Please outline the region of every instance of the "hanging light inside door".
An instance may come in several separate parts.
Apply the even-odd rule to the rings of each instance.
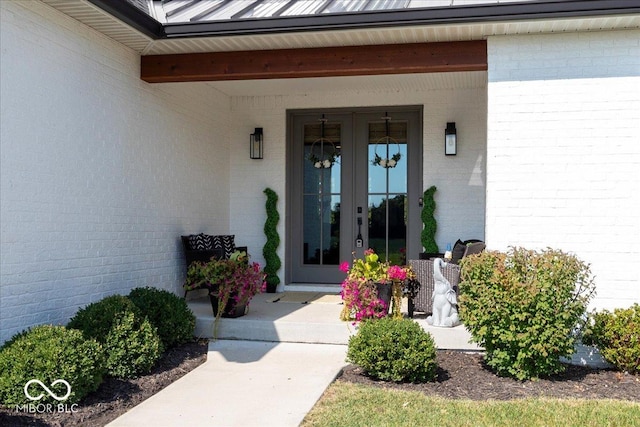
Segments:
[[[339,155],[338,150],[333,142],[325,136],[325,125],[328,120],[323,113],[321,120],[320,118],[320,137],[312,143],[308,159],[313,164],[316,169],[330,169],[336,162]],[[316,150],[319,150],[319,154],[316,156]]]
[[[391,117],[385,112],[385,116],[381,118],[385,121],[385,136],[376,141],[374,150],[375,156],[371,162],[374,166],[378,165],[384,168],[394,168],[401,159],[400,146],[397,140],[396,140],[390,136],[390,123]],[[386,157],[381,157],[377,152],[378,145],[382,143],[385,147],[384,156],[389,156],[391,145],[395,145],[398,151],[390,158]]]

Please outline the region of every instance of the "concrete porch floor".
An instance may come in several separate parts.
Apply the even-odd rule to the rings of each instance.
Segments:
[[[347,344],[350,336],[356,332],[356,327],[350,322],[345,322],[338,320],[343,305],[336,303],[311,303],[307,304],[288,302],[268,302],[285,293],[277,294],[258,294],[252,300],[247,314],[236,319],[220,318],[217,339],[228,340],[238,340],[301,343]],[[470,335],[463,325],[452,328],[433,327],[426,323],[426,315],[417,313],[413,319],[432,335],[438,349],[477,351],[482,350],[475,344],[470,343]],[[203,338],[213,338],[214,319],[208,295],[201,294],[188,299],[188,304],[196,316],[196,336]],[[407,312],[405,306],[403,313]]]

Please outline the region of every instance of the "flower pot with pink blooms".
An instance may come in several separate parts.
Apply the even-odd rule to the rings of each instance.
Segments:
[[[401,307],[403,292],[406,283],[414,277],[411,267],[405,266],[391,265],[387,262],[382,262],[373,249],[367,249],[364,253],[364,260],[354,257],[351,267],[348,262],[341,263],[340,269],[348,275],[342,283],[341,296],[343,300],[344,306],[340,316],[341,320],[348,321],[360,321],[372,318],[380,318],[388,316],[390,307],[393,318],[402,318]]]
[[[185,289],[195,289],[203,287],[208,289],[215,317],[214,338],[216,337],[217,325],[220,317],[238,317],[246,314],[251,299],[257,294],[266,290],[265,274],[258,263],[250,263],[248,255],[244,252],[236,251],[227,259],[213,259],[207,263],[193,262],[188,268]]]

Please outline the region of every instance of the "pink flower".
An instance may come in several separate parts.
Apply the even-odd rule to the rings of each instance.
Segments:
[[[392,280],[405,280],[407,276],[407,275],[406,271],[402,268],[398,266],[394,265],[389,267],[388,272],[389,278]]]
[[[365,256],[374,254],[376,252],[372,249],[370,248],[366,250],[365,249],[364,254]]]
[[[348,273],[349,269],[349,263],[345,261],[346,262],[342,262],[339,267],[340,271],[347,273]]]

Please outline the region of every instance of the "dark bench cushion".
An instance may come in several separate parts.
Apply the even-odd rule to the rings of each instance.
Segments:
[[[238,249],[235,245],[235,235],[209,235],[201,233],[187,236],[181,236],[183,245],[187,259],[187,265],[194,261],[209,261],[213,255],[217,258],[229,258],[234,251]]]
[[[227,260],[236,249],[235,242],[235,235],[217,235],[215,236],[210,236],[212,239],[212,249],[221,249],[223,252],[223,257]]]

